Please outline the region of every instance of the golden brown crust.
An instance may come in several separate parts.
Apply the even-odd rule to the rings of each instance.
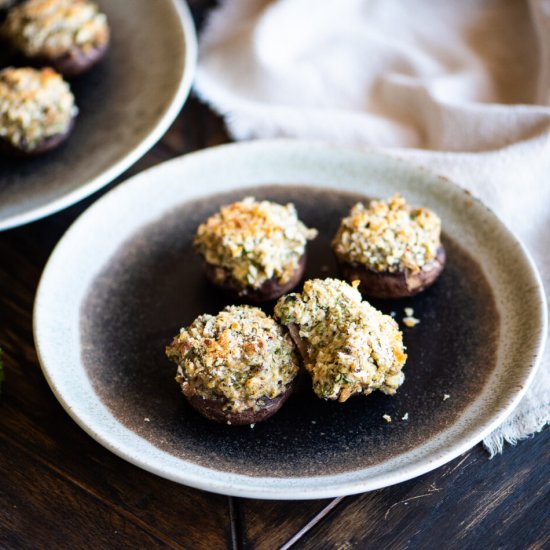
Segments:
[[[275,413],[287,397],[299,372],[299,360],[290,337],[282,327],[260,309],[249,305],[227,307],[215,316],[207,314],[199,316],[189,327],[183,328],[166,349],[167,357],[178,365],[176,379],[185,398],[203,415],[215,421],[242,424],[260,421]]]
[[[406,269],[398,272],[381,272],[372,270],[360,264],[340,262],[340,268],[345,279],[349,281],[360,280],[359,290],[366,296],[381,299],[395,299],[413,296],[423,291],[433,284],[443,271],[446,258],[444,246],[440,245],[437,250],[435,259],[424,266],[420,271],[412,272]]]
[[[395,320],[379,311],[363,300],[356,287],[359,281],[351,285],[341,280],[328,278],[305,281],[302,293],[288,293],[278,301],[274,310],[275,317],[282,325],[286,326],[302,357],[305,369],[311,377],[314,392],[318,397],[343,402],[356,393],[367,395],[377,390],[392,396],[404,380],[402,369],[407,357],[403,347],[402,334]]]
[[[3,149],[21,150],[32,154],[36,149],[38,154],[57,146],[69,132],[71,123],[78,112],[73,95],[68,84],[61,75],[49,67],[38,70],[28,67],[15,68],[9,67],[0,71],[0,137],[13,145],[13,149],[6,145]]]
[[[275,414],[294,391],[296,387],[296,382],[294,381],[287,386],[285,392],[272,399],[265,397],[260,399],[266,405],[256,411],[250,408],[240,412],[234,412],[225,408],[225,403],[221,400],[207,399],[197,395],[185,395],[186,400],[195,410],[205,417],[216,422],[231,425],[237,426],[253,424],[266,420]]]
[[[316,237],[317,231],[304,225],[299,219],[296,209],[292,203],[284,205],[265,200],[259,201],[249,196],[240,201],[223,206],[198,227],[194,240],[195,249],[212,268],[210,275],[215,284],[229,287],[248,294],[251,289],[259,289],[265,282],[270,281],[257,293],[261,301],[266,291],[275,292],[274,285],[285,285],[286,289],[292,286],[286,284],[294,278],[301,258],[305,252],[307,241]]]
[[[297,268],[291,278],[285,283],[281,284],[276,276],[266,281],[258,288],[248,287],[243,287],[241,283],[235,279],[225,269],[223,277],[220,277],[220,272],[223,268],[203,262],[206,276],[211,283],[221,288],[233,299],[242,300],[253,303],[259,303],[274,300],[293,289],[298,285],[304,274],[306,265],[306,254],[304,253],[300,259]]]
[[[101,13],[95,3],[87,0],[27,0],[9,11],[5,22],[2,26],[2,33],[14,49],[22,55],[29,62],[39,66],[53,66],[65,76],[75,76],[88,70],[104,56],[110,40],[110,31],[105,14]]]
[[[346,217],[342,219],[338,230],[332,242],[332,248],[340,262],[363,265],[368,269],[382,273],[389,272],[395,273],[407,270],[410,273],[415,273],[435,259],[437,250],[440,244],[441,221],[435,213],[426,208],[411,208],[402,196],[396,194],[386,201],[373,199],[367,207],[362,203],[357,203]]]

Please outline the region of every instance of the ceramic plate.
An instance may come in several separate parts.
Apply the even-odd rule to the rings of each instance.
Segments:
[[[161,137],[178,113],[190,89],[196,62],[196,39],[192,19],[184,2],[180,0],[134,0],[110,1],[104,0],[99,2],[101,8],[108,16],[112,32],[112,43],[107,57],[89,73],[73,81],[71,85],[80,111],[74,131],[69,140],[57,150],[35,159],[14,162],[0,156],[0,230],[23,224],[50,214],[70,205],[92,193],[108,183],[138,159]],[[9,61],[0,51],[0,66],[7,65]]]
[[[80,217],[61,240],[50,259],[40,284],[35,307],[35,338],[43,370],[55,394],[72,417],[95,439],[130,462],[170,479],[209,491],[256,498],[293,499],[330,497],[376,489],[420,475],[456,457],[481,440],[509,414],[533,377],[543,342],[545,310],[540,280],[524,248],[491,211],[458,187],[431,173],[386,156],[309,143],[277,141],[223,146],[179,158],[149,170],[109,192]],[[292,397],[275,417],[254,427],[229,427],[208,422],[187,406],[174,380],[175,368],[164,356],[164,348],[178,330],[203,312],[217,313],[228,301],[205,281],[190,241],[198,224],[224,204],[250,195],[296,204],[301,218],[321,233],[309,247],[307,277],[336,276],[337,270],[328,244],[341,218],[355,201],[401,192],[412,204],[429,206],[442,216],[449,264],[439,280],[428,292],[407,300],[375,303],[387,313],[393,312],[403,329],[408,355],[405,383],[394,398],[379,393],[342,404],[323,402],[307,392]],[[412,329],[403,327],[404,307],[412,307],[421,323]],[[393,418],[391,424],[382,420],[385,413]]]

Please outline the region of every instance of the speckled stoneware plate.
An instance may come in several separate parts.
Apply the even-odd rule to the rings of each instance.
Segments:
[[[165,132],[180,110],[189,92],[195,69],[197,50],[193,21],[184,0],[99,0],[100,7],[107,15],[111,26],[112,40],[108,55],[98,66],[71,83],[80,112],[70,139],[58,149],[35,159],[15,160],[0,157],[0,231],[29,222],[60,210],[86,197],[111,181],[144,154]],[[4,52],[0,51],[0,68],[11,63]]]
[[[512,411],[534,375],[545,332],[545,300],[538,274],[521,244],[487,208],[458,187],[429,172],[389,157],[310,143],[275,141],[223,146],[179,158],[149,170],[109,192],[80,217],[61,240],[45,269],[35,304],[35,338],[43,370],[56,396],[74,419],[95,439],[130,462],[170,479],[209,491],[257,498],[296,499],[328,497],[376,489],[417,476],[447,462],[480,441]],[[449,264],[439,280],[429,291],[412,299],[375,304],[400,320],[408,350],[405,383],[394,398],[379,394],[355,398],[344,404],[323,402],[307,392],[293,396],[276,416],[255,428],[218,425],[202,418],[187,406],[174,379],[175,367],[165,358],[164,348],[178,330],[203,312],[215,313],[227,305],[226,299],[206,283],[190,242],[198,224],[224,204],[248,196],[295,202],[301,218],[321,234],[310,246],[307,277],[324,277],[338,273],[328,244],[342,216],[357,199],[388,196],[399,191],[414,205],[429,206],[442,216]],[[422,323],[410,330],[402,326],[403,307],[412,307]],[[389,425],[382,418],[386,413],[393,419]]]

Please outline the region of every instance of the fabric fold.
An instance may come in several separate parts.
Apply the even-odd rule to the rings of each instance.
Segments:
[[[550,41],[550,0],[447,0],[441,3],[428,0],[291,0],[234,0],[224,2],[211,13],[200,42],[200,56],[195,88],[197,94],[225,118],[229,132],[236,139],[287,137],[315,139],[384,151],[410,160],[451,178],[487,203],[526,244],[540,270],[547,293],[550,288]],[[491,454],[501,450],[503,440],[514,442],[542,428],[550,419],[550,353],[547,348],[536,381],[511,418],[484,442]]]

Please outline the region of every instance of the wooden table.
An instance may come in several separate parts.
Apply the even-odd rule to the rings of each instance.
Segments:
[[[192,97],[165,137],[146,156],[107,189],[69,209],[41,221],[0,234],[0,347],[4,348],[7,379],[0,400],[0,549],[42,548],[99,549],[108,548],[332,548],[342,550],[352,548],[550,548],[549,430],[506,450],[504,454],[490,460],[480,444],[452,462],[424,476],[399,485],[360,495],[330,500],[287,502],[258,501],[215,495],[181,486],[136,468],[109,452],[84,433],[66,414],[49,389],[38,364],[32,336],[32,306],[40,274],[53,247],[72,221],[103,193],[131,175],[174,156],[228,141],[221,119]],[[195,1],[192,5],[199,26],[209,1]]]

